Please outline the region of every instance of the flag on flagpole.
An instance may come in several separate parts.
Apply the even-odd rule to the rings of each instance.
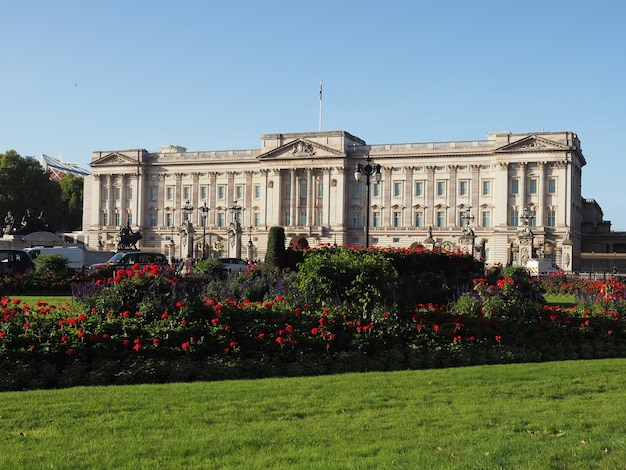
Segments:
[[[322,90],[323,82],[324,81],[320,80],[320,84],[319,97],[320,101],[322,101]]]

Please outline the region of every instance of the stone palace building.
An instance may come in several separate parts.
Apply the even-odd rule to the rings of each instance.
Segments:
[[[155,153],[143,149],[94,151],[91,163],[92,174],[85,177],[83,228],[90,249],[114,250],[120,230],[126,224],[143,235],[138,245],[145,250],[158,250],[177,260],[186,256],[264,258],[270,227],[283,226],[289,244],[302,246],[343,245],[402,248],[418,246],[472,252],[490,264],[524,264],[529,257],[549,258],[566,271],[580,270],[583,216],[588,204],[581,196],[581,171],[586,162],[577,135],[572,132],[539,132],[535,133],[487,132],[487,140],[471,141],[371,145],[345,131],[263,134],[258,150],[191,151],[179,146],[167,146]],[[359,183],[354,176],[357,165],[369,165],[380,174],[363,175]]]

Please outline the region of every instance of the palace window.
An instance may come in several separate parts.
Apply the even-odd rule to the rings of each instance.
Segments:
[[[254,198],[256,199],[260,199],[261,197],[261,186],[259,185],[255,185],[254,188]]]
[[[203,186],[200,187],[200,196],[202,200],[207,200],[208,198],[208,186],[203,185]]]
[[[547,182],[547,192],[550,194],[555,194],[556,192],[556,179],[554,178],[549,178]]]
[[[424,196],[424,182],[422,181],[419,181],[415,182],[415,196],[422,197],[420,196]]]
[[[509,226],[513,226],[514,227],[519,226],[519,211],[516,209],[511,209],[510,213]]]
[[[306,198],[307,196],[308,189],[308,185],[306,182],[302,182],[300,186],[300,197],[302,198]]]
[[[121,225],[121,219],[120,214],[119,212],[115,212],[114,217],[114,225],[118,227]]]
[[[174,187],[172,186],[167,186],[166,189],[166,199],[171,201],[174,197]]]
[[[237,185],[235,189],[236,195],[235,199],[238,200],[243,200],[244,198],[244,186],[242,185]]]
[[[373,222],[372,226],[375,227],[380,227],[381,225],[381,215],[380,211],[374,211],[372,215],[373,215]]]
[[[191,187],[189,186],[184,186],[183,189],[183,198],[185,201],[190,200],[191,200]]]
[[[149,221],[150,227],[156,227],[157,225],[157,213],[156,211],[152,211],[150,214],[150,219]]]
[[[511,194],[513,194],[515,195],[519,193],[519,179],[517,178],[515,178],[511,180]]]
[[[166,214],[166,226],[168,227],[172,227],[173,225],[173,213],[169,212],[167,213]]]
[[[442,197],[446,195],[446,185],[445,181],[438,181],[437,184],[437,196]]]
[[[217,189],[218,190],[217,194],[217,198],[221,200],[225,199],[226,193],[226,187],[223,185],[219,185]]]
[[[555,227],[556,225],[556,210],[554,209],[549,209],[546,214],[547,216],[546,225],[550,227]]]
[[[285,211],[284,216],[284,224],[285,226],[289,226],[291,223],[291,215],[289,211]]]
[[[402,195],[402,182],[394,182],[394,186],[393,184],[394,190],[394,197],[401,197]]]
[[[436,226],[440,228],[445,227],[445,211],[437,211],[436,216]]]
[[[354,211],[352,214],[352,228],[360,228],[362,227],[361,222],[361,216],[360,211]]]
[[[418,227],[423,227],[424,225],[424,215],[422,211],[419,211],[415,212],[415,226]]]
[[[491,181],[489,180],[484,180],[482,183],[482,194],[483,196],[487,196],[491,194]]]
[[[254,212],[253,217],[253,224],[255,227],[259,227],[261,223],[261,213],[259,212]]]
[[[115,200],[120,200],[121,196],[121,188],[119,187],[115,187],[114,190],[114,196]]]
[[[158,197],[158,188],[156,187],[150,187],[149,190],[149,195],[150,201],[156,201]]]
[[[324,187],[323,183],[318,183],[317,186],[317,197],[323,197],[324,193]]]
[[[393,216],[393,226],[396,227],[401,227],[402,225],[402,212],[400,211],[394,211]]]
[[[129,186],[128,188],[127,186],[127,200],[132,200],[133,196],[133,188]]]
[[[529,194],[536,194],[537,192],[537,179],[535,178],[533,178],[529,180]]]
[[[225,213],[223,212],[218,212],[217,217],[217,223],[218,227],[224,227],[225,225]]]
[[[468,194],[468,190],[469,182],[465,180],[463,180],[459,182],[459,196],[467,196]]]
[[[487,210],[483,211],[482,212],[482,224],[480,224],[484,227],[490,227],[491,225],[491,211]]]
[[[286,198],[290,198],[291,196],[291,183],[286,183],[284,187],[284,197]]]
[[[372,186],[372,193],[373,197],[380,197],[381,195],[381,185],[379,182],[375,182]]]

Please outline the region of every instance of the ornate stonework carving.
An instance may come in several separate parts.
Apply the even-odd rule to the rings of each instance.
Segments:
[[[304,156],[311,156],[316,153],[313,145],[309,142],[301,141],[297,141],[293,147],[292,155],[297,157]]]

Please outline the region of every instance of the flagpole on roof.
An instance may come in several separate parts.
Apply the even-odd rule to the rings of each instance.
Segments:
[[[323,82],[324,81],[320,80],[319,99],[319,132],[323,131],[322,130],[322,88]]]

